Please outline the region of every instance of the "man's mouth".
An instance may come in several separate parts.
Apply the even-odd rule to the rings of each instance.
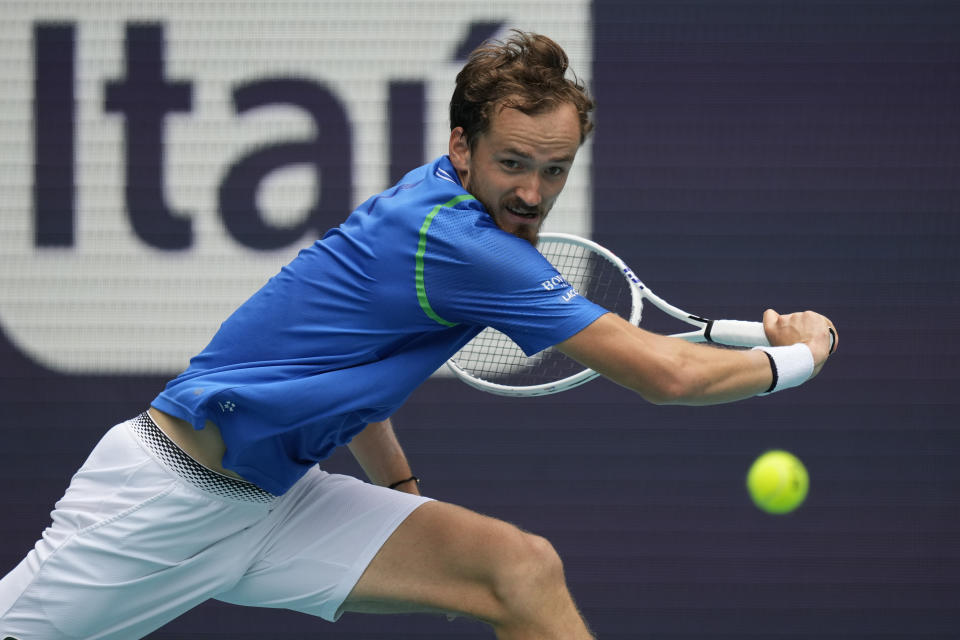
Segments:
[[[522,208],[518,208],[510,206],[506,206],[505,209],[510,213],[516,216],[530,220],[534,220],[539,219],[540,215],[538,210],[530,210]]]

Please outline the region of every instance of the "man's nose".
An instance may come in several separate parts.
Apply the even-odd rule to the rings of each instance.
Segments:
[[[517,195],[523,202],[526,207],[533,208],[538,206],[542,203],[541,182],[539,175],[534,174],[526,176],[516,191]]]

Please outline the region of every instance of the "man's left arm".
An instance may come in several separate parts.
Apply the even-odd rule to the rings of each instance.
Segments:
[[[768,391],[776,385],[774,360],[760,351],[719,349],[649,332],[635,326],[613,313],[607,313],[567,340],[556,345],[560,351],[617,383],[635,391],[647,400],[657,404],[709,405],[740,400]],[[782,315],[769,309],[764,315],[764,326],[769,342],[773,345],[785,346],[802,343],[808,347],[807,359],[812,358],[812,371],[797,367],[811,377],[817,374],[831,352],[830,332],[832,325],[828,319],[814,312]],[[804,380],[793,380],[797,385]]]
[[[349,443],[348,447],[372,483],[381,486],[388,486],[398,483],[395,489],[420,496],[418,482],[414,477],[404,453],[396,437],[391,421],[388,419],[384,421],[370,423]]]

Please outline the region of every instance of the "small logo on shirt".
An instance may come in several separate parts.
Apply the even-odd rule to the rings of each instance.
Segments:
[[[236,407],[235,403],[231,401],[226,401],[224,402],[218,402],[221,412],[225,413],[228,412],[232,413]]]
[[[546,290],[550,291],[568,284],[562,275],[557,275],[549,280],[541,282],[541,286],[543,286]]]
[[[563,294],[562,301],[566,302],[579,295],[575,288],[572,288],[562,275],[557,275],[549,280],[540,283],[543,288],[550,291],[563,287],[569,287],[569,291]]]

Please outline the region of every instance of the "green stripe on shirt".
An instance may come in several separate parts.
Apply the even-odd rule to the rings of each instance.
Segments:
[[[427,316],[442,325],[450,327],[458,325],[457,323],[448,321],[439,316],[431,307],[426,293],[424,279],[424,256],[426,251],[427,235],[429,229],[436,214],[443,208],[450,208],[465,200],[475,200],[474,196],[467,194],[456,197],[443,204],[436,205],[426,217],[419,231],[419,241],[416,256],[416,287],[419,304]]]

